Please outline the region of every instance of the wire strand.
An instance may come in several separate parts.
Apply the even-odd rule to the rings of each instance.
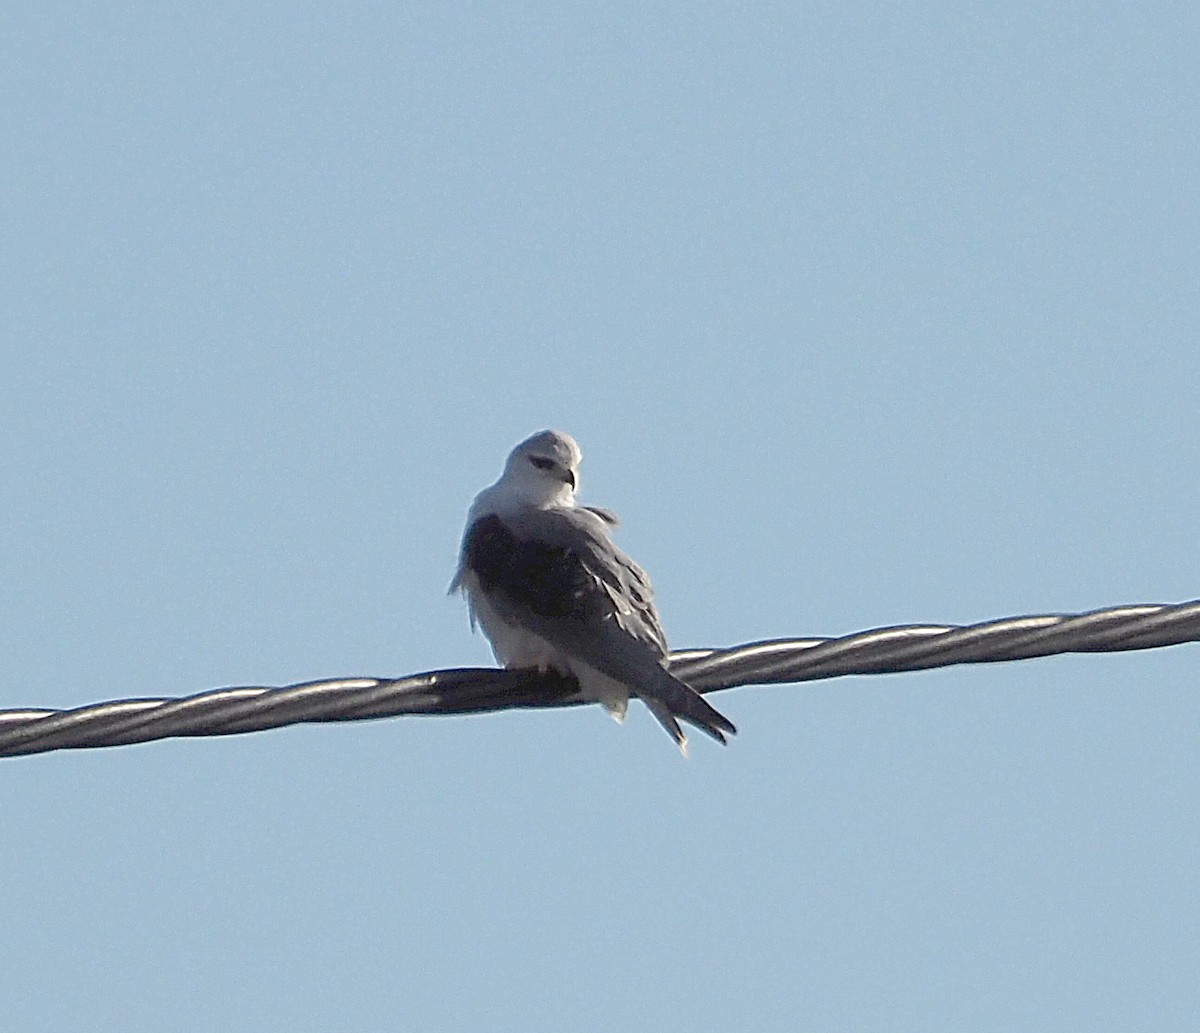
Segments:
[[[413,714],[456,714],[580,705],[596,701],[580,697],[575,681],[553,673],[471,668],[429,672],[396,679],[348,678],[306,682],[283,687],[252,686],[216,689],[185,697],[122,699],[66,710],[28,708],[0,711],[0,757],[138,743],[165,738],[240,734],[301,723],[362,720]],[[910,625],[879,628],[842,637],[770,640],[721,649],[695,649],[673,652],[669,661],[672,671],[702,693],[744,686],[802,682],[859,674],[887,674],[960,664],[1010,661],[1057,654],[1139,650],[1200,641],[1200,600],[1177,604],[1128,605],[1079,614],[1018,616],[966,626]]]

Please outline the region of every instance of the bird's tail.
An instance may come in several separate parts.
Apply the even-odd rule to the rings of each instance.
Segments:
[[[645,703],[650,711],[676,743],[685,759],[688,755],[688,740],[686,734],[680,726],[673,713],[668,709],[666,705],[655,699],[646,699]]]
[[[646,687],[639,695],[686,756],[687,752],[687,739],[676,719],[682,719],[723,744],[727,742],[726,735],[736,734],[737,728],[696,691],[662,667],[657,667],[653,685]]]

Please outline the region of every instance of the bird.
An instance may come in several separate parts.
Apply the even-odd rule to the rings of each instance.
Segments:
[[[619,521],[610,510],[577,503],[581,450],[573,437],[555,430],[542,430],[513,447],[499,479],[476,496],[469,511],[450,592],[461,591],[467,601],[471,624],[482,628],[498,661],[506,668],[552,670],[576,680],[580,699],[600,702],[619,722],[624,719],[631,696],[640,698],[687,757],[689,740],[679,725],[681,719],[724,744],[737,728],[697,692],[667,669],[668,648],[647,573],[614,543],[610,533]]]

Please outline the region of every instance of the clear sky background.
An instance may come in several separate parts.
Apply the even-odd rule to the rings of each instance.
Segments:
[[[9,4],[0,36],[0,435],[0,707],[53,706],[347,675],[390,676],[491,661],[449,585],[465,510],[519,438],[551,425],[581,440],[584,499],[622,514],[619,541],[654,574],[666,630],[677,647],[1196,598],[1200,364],[1200,18],[1193,3],[1007,4]],[[1200,1024],[1200,646],[725,692],[718,703],[741,730],[727,750],[699,737],[686,763],[640,706],[620,728],[597,708],[319,727],[0,761],[0,1006],[5,1031],[326,1030],[1195,1030]]]

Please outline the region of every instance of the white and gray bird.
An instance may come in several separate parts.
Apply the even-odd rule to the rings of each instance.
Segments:
[[[623,720],[630,697],[640,697],[686,755],[687,739],[676,719],[682,719],[723,743],[737,728],[688,685],[666,670],[667,645],[646,573],[614,544],[609,531],[618,521],[610,511],[577,505],[578,469],[582,456],[577,443],[566,434],[546,429],[514,447],[498,481],[478,494],[470,510],[451,591],[461,590],[468,600],[472,623],[482,627],[498,660],[507,668],[553,669],[577,680],[581,698],[598,701],[618,720]]]

